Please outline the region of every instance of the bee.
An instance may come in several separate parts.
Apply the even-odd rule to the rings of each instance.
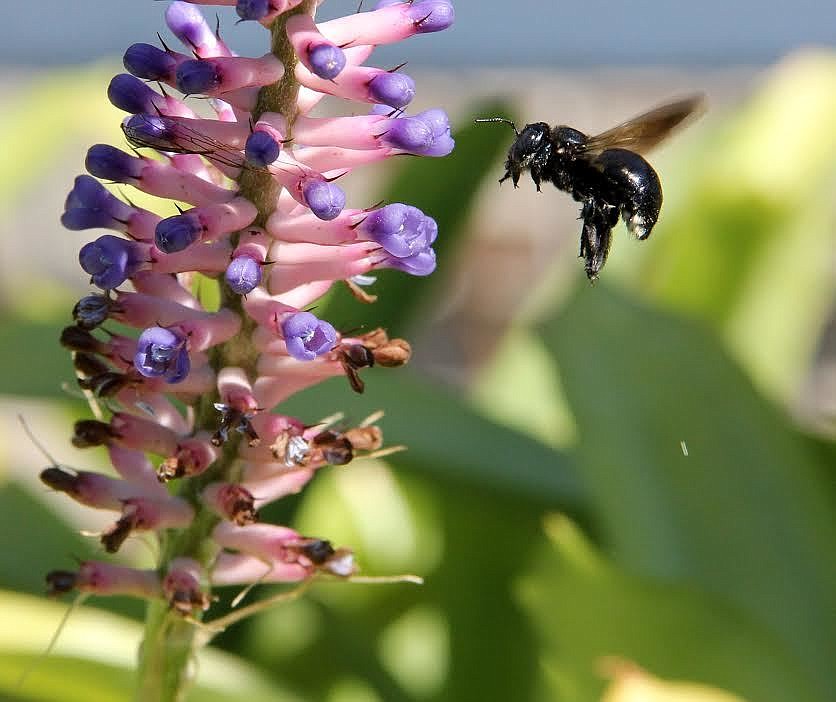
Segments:
[[[657,173],[641,155],[659,143],[688,118],[702,112],[704,103],[702,94],[662,105],[595,136],[588,136],[579,130],[563,125],[552,127],[543,122],[527,124],[520,132],[513,121],[500,117],[477,119],[476,122],[496,122],[509,124],[517,136],[509,149],[501,183],[510,178],[516,188],[522,174],[527,171],[540,192],[540,182],[551,182],[555,187],[568,193],[581,205],[580,218],[582,222],[579,256],[584,259],[586,275],[591,282],[597,278],[607,259],[611,243],[612,231],[621,216],[629,230],[640,240],[648,238],[658,218],[662,203],[662,187]]]

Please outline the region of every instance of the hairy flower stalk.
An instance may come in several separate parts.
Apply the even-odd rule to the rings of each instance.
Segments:
[[[379,453],[384,440],[374,418],[354,428],[286,416],[275,410],[284,399],[330,377],[344,375],[355,392],[364,391],[363,368],[401,366],[409,360],[410,344],[379,329],[348,337],[308,310],[336,281],[346,281],[361,300],[374,299],[357,287],[373,281],[373,271],[390,267],[421,277],[435,270],[436,221],[416,208],[402,203],[352,208],[337,181],[355,169],[401,154],[444,156],[454,147],[446,114],[438,109],[409,114],[416,83],[402,72],[363,65],[377,45],[447,28],[454,19],[449,0],[380,1],[374,9],[318,24],[314,20],[316,0],[210,0],[203,5],[233,5],[242,20],[257,20],[270,31],[270,52],[254,59],[236,56],[193,3],[172,2],[165,21],[184,47],[182,53],[164,44],[134,44],[123,56],[127,73],[116,76],[107,88],[110,102],[128,113],[122,125],[130,151],[99,143],[88,150],[85,175],[77,177],[61,220],[69,230],[110,229],[80,249],[79,263],[99,291],[78,301],[60,342],[72,351],[79,382],[98,414],[76,422],[72,441],[77,447],[105,446],[116,477],[52,466],[41,473],[42,481],[85,505],[113,512],[115,521],[99,536],[104,550],[112,554],[136,533],[152,534],[160,541],[158,567],[143,571],[98,560],[84,562],[74,571],[52,571],[47,578],[51,593],[127,594],[148,600],[145,638],[141,647],[137,700],[181,700],[198,637],[197,621],[212,607],[211,586],[265,582],[304,583],[321,574],[346,579],[357,570],[351,550],[282,526],[256,523],[261,506],[302,489],[319,468]],[[112,194],[99,179],[175,201],[179,213],[165,218]],[[311,113],[326,95],[355,102],[351,117],[321,117]],[[197,295],[199,274],[219,281],[221,308],[206,310]],[[210,612],[208,619],[226,623],[230,617]]]

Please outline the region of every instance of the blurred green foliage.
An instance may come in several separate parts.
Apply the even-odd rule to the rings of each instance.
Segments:
[[[290,400],[285,410],[311,422],[339,407],[355,420],[384,407],[387,443],[409,445],[406,453],[323,473],[303,495],[274,507],[270,515],[355,548],[368,573],[418,572],[427,578],[424,587],[319,584],[306,597],[225,632],[217,644],[248,661],[237,669],[238,698],[216,679],[230,663],[204,660],[190,700],[285,699],[367,702],[526,700],[598,701],[605,686],[599,665],[606,656],[628,659],[661,677],[704,682],[758,702],[827,702],[836,688],[836,563],[836,511],[832,443],[803,434],[788,413],[833,300],[834,188],[836,182],[836,57],[825,53],[800,56],[783,63],[737,111],[715,119],[664,165],[667,203],[662,222],[632,268],[611,267],[594,288],[579,278],[569,299],[551,299],[533,324],[513,326],[513,351],[475,387],[452,390],[414,372],[368,372],[366,395],[354,396],[340,378]],[[128,619],[108,619],[112,632],[84,616],[71,618],[65,636],[101,642],[100,646],[69,648],[39,661],[23,687],[15,687],[20,668],[45,645],[60,616],[53,603],[10,595],[0,602],[7,630],[29,634],[0,637],[0,690],[8,700],[126,700],[130,659],[107,656],[111,636],[137,636]],[[439,218],[445,259],[469,244],[468,215],[478,189],[493,179],[503,147],[495,132],[462,124],[455,156],[445,161],[404,161],[384,199],[414,202]],[[70,525],[46,511],[28,490],[8,481],[0,495],[5,539],[0,562],[0,586],[38,595],[40,574],[88,551]],[[6,393],[54,398],[69,369],[44,324],[25,322],[9,312],[0,349]],[[379,303],[365,308],[339,294],[328,301],[324,315],[346,325],[386,323],[398,334],[417,329],[441,282],[382,275]],[[531,390],[531,401],[515,400],[513,419],[475,409]],[[124,604],[92,599],[94,608],[124,611]],[[482,106],[477,114],[497,113],[502,105]]]

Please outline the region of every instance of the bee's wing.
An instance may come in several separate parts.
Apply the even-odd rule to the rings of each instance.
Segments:
[[[218,163],[234,168],[253,168],[246,164],[242,150],[219,141],[181,123],[176,125],[176,135],[169,139],[163,138],[157,139],[124,123],[120,126],[126,138],[132,146],[140,148],[144,147],[156,149],[163,152],[183,154],[194,154],[203,156]]]
[[[688,117],[700,114],[705,110],[705,98],[701,93],[681,100],[665,104],[631,119],[611,129],[589,138],[582,148],[583,153],[595,155],[612,148],[622,148],[641,153],[648,151],[665,138]]]

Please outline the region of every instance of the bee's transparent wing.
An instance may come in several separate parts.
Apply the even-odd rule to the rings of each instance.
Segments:
[[[133,128],[124,122],[121,126],[126,138],[131,145],[138,148],[146,147],[169,153],[188,154],[194,154],[203,156],[218,163],[235,168],[248,168],[241,150],[219,141],[181,123],[176,123],[175,133],[167,137],[157,138],[142,130]]]
[[[599,154],[605,150],[615,148],[621,148],[640,153],[650,150],[665,138],[688,118],[697,116],[705,110],[705,97],[701,93],[673,102],[667,103],[652,110],[637,116],[611,129],[589,138],[583,148],[583,152],[592,155]]]

